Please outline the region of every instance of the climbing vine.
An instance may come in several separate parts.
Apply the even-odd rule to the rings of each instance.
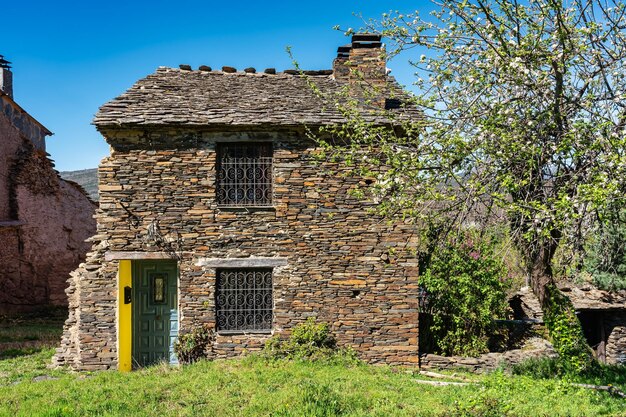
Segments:
[[[572,302],[553,285],[546,287],[549,293],[547,298],[548,302],[544,307],[544,320],[549,331],[555,349],[559,355],[559,364],[566,373],[580,373],[586,370],[592,363],[592,353],[585,341],[584,334],[576,316]]]

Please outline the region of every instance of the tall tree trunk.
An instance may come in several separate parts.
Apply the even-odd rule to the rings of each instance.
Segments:
[[[553,244],[548,243],[544,244],[541,244],[539,248],[526,252],[531,254],[531,259],[529,259],[530,273],[530,282],[533,292],[538,298],[543,310],[545,310],[547,294],[548,294],[547,288],[551,286],[556,286],[553,276],[551,267],[552,259],[556,250],[556,243]]]
[[[593,360],[593,354],[584,336],[580,322],[576,316],[573,304],[557,287],[553,277],[551,263],[558,245],[557,239],[550,242],[544,242],[525,252],[529,255],[530,283],[534,293],[538,298],[544,313],[544,319],[554,346],[560,357],[566,371],[581,372],[590,366]]]

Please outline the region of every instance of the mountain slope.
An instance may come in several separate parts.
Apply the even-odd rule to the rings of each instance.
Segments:
[[[64,171],[59,173],[61,177],[66,180],[73,181],[77,183],[83,187],[94,201],[98,201],[98,189],[97,172],[97,168],[92,168],[94,169],[89,169],[73,171]]]

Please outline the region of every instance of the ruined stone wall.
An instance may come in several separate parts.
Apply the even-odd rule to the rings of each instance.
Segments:
[[[463,369],[472,372],[480,373],[492,371],[500,367],[509,367],[534,358],[553,358],[558,355],[550,343],[545,340],[537,338],[533,338],[524,346],[520,349],[516,349],[503,352],[493,352],[482,354],[476,357],[450,356],[443,356],[432,354],[426,354],[420,355],[420,368],[424,369],[445,370]]]
[[[607,335],[606,354],[607,363],[618,364],[626,364],[626,312],[608,312],[604,319],[605,331]]]
[[[9,105],[5,101],[0,120],[0,311],[17,311],[48,305],[64,305],[68,302],[64,291],[69,274],[82,261],[90,246],[85,240],[95,232],[95,221],[93,217],[95,206],[81,189],[60,179],[42,147],[32,142],[29,137],[41,131],[25,116],[18,116],[18,109],[11,107],[11,118],[5,116]]]
[[[57,188],[53,194],[41,194],[31,186],[35,182],[20,184],[17,189],[17,198],[19,210],[19,217],[26,223],[22,227],[22,261],[32,265],[34,281],[45,287],[46,291],[44,298],[30,298],[27,303],[34,304],[67,305],[65,290],[69,274],[83,260],[91,245],[85,240],[95,233],[95,222],[93,218],[95,206],[79,188],[54,176],[51,180],[57,183]],[[35,173],[30,171],[29,177]]]
[[[294,325],[312,316],[329,323],[340,344],[354,347],[366,361],[396,364],[418,364],[417,261],[403,251],[415,243],[412,225],[399,222],[392,224],[367,211],[373,206],[349,195],[349,190],[364,183],[361,179],[346,177],[331,164],[316,165],[310,158],[314,146],[305,143],[301,133],[220,133],[160,132],[165,135],[194,143],[194,150],[116,150],[101,164],[99,172],[100,204],[96,246],[103,249],[74,276],[71,288],[78,300],[64,333],[64,344],[55,358],[59,364],[68,363],[79,369],[104,369],[117,366],[115,321],[117,261],[104,261],[104,254],[127,251],[144,252],[175,251],[179,258],[179,298],[181,331],[201,322],[215,325],[215,268],[201,265],[204,258],[219,259],[261,257],[286,259],[286,264],[273,270],[274,332],[286,336]],[[219,209],[215,201],[215,142],[221,140],[274,140],[274,206],[269,210]],[[225,357],[261,347],[268,335],[218,335],[215,348],[216,355]],[[171,242],[168,249],[148,238],[147,229],[157,224],[163,239]],[[142,132],[120,132],[125,139],[149,142]]]
[[[11,180],[10,171],[13,164],[13,160],[22,142],[22,139],[19,130],[14,127],[9,120],[0,113],[0,222],[11,220],[15,220],[17,216],[13,207],[11,192]]]
[[[34,121],[32,117],[25,111],[18,106],[13,100],[6,96],[0,96],[0,114],[3,119],[15,129],[19,132],[21,136],[31,142],[34,147],[39,150],[45,151],[45,139],[46,133],[43,127]],[[2,133],[8,133],[4,129]]]

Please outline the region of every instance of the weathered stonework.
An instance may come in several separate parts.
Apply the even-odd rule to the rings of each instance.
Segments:
[[[542,339],[532,339],[521,349],[517,349],[499,353],[494,352],[490,353],[482,354],[476,357],[470,357],[452,356],[448,357],[432,354],[424,354],[420,356],[420,368],[427,369],[447,370],[462,369],[473,372],[479,373],[492,371],[500,367],[509,367],[527,360],[535,358],[556,357],[557,354],[553,347],[546,341]]]
[[[621,290],[613,292],[598,289],[588,285],[580,287],[562,286],[561,290],[572,302],[580,321],[588,342],[599,360],[605,362],[615,364],[626,364],[626,291]],[[509,300],[518,319],[533,319],[541,323],[543,322],[543,315],[538,301],[529,287],[523,287]]]
[[[45,152],[45,136],[51,133],[28,114],[8,96],[0,92],[0,311],[9,312],[30,309],[48,305],[66,305],[65,285],[69,273],[82,261],[90,245],[84,241],[95,232],[95,221],[92,217],[96,207],[78,185],[61,180]]]
[[[367,211],[372,206],[349,195],[348,191],[363,181],[358,178],[342,176],[336,165],[316,164],[310,156],[316,147],[303,138],[303,132],[284,132],[279,134],[260,132],[261,137],[274,137],[274,208],[259,210],[220,209],[215,202],[215,142],[225,137],[235,139],[232,134],[203,132],[201,145],[194,149],[114,151],[100,166],[100,209],[97,214],[98,228],[96,249],[83,267],[71,276],[69,294],[72,311],[57,360],[79,369],[106,369],[116,366],[116,332],[115,317],[117,260],[105,261],[105,253],[136,252],[163,252],[146,238],[148,227],[156,222],[162,235],[173,242],[172,248],[179,258],[179,299],[181,327],[185,329],[196,323],[215,324],[215,259],[276,259],[274,271],[274,316],[273,333],[286,335],[293,326],[311,316],[330,323],[340,344],[354,347],[365,361],[397,364],[417,364],[417,265],[414,259],[395,256],[412,244],[413,225],[398,222],[391,224]],[[225,357],[260,348],[269,335],[218,335],[214,351],[217,357]],[[109,137],[135,137],[139,132],[104,132]],[[188,136],[181,131],[180,138]]]
[[[610,314],[604,319],[605,333],[607,335],[606,352],[606,357],[607,363],[618,364],[626,364],[626,312],[621,312]]]

